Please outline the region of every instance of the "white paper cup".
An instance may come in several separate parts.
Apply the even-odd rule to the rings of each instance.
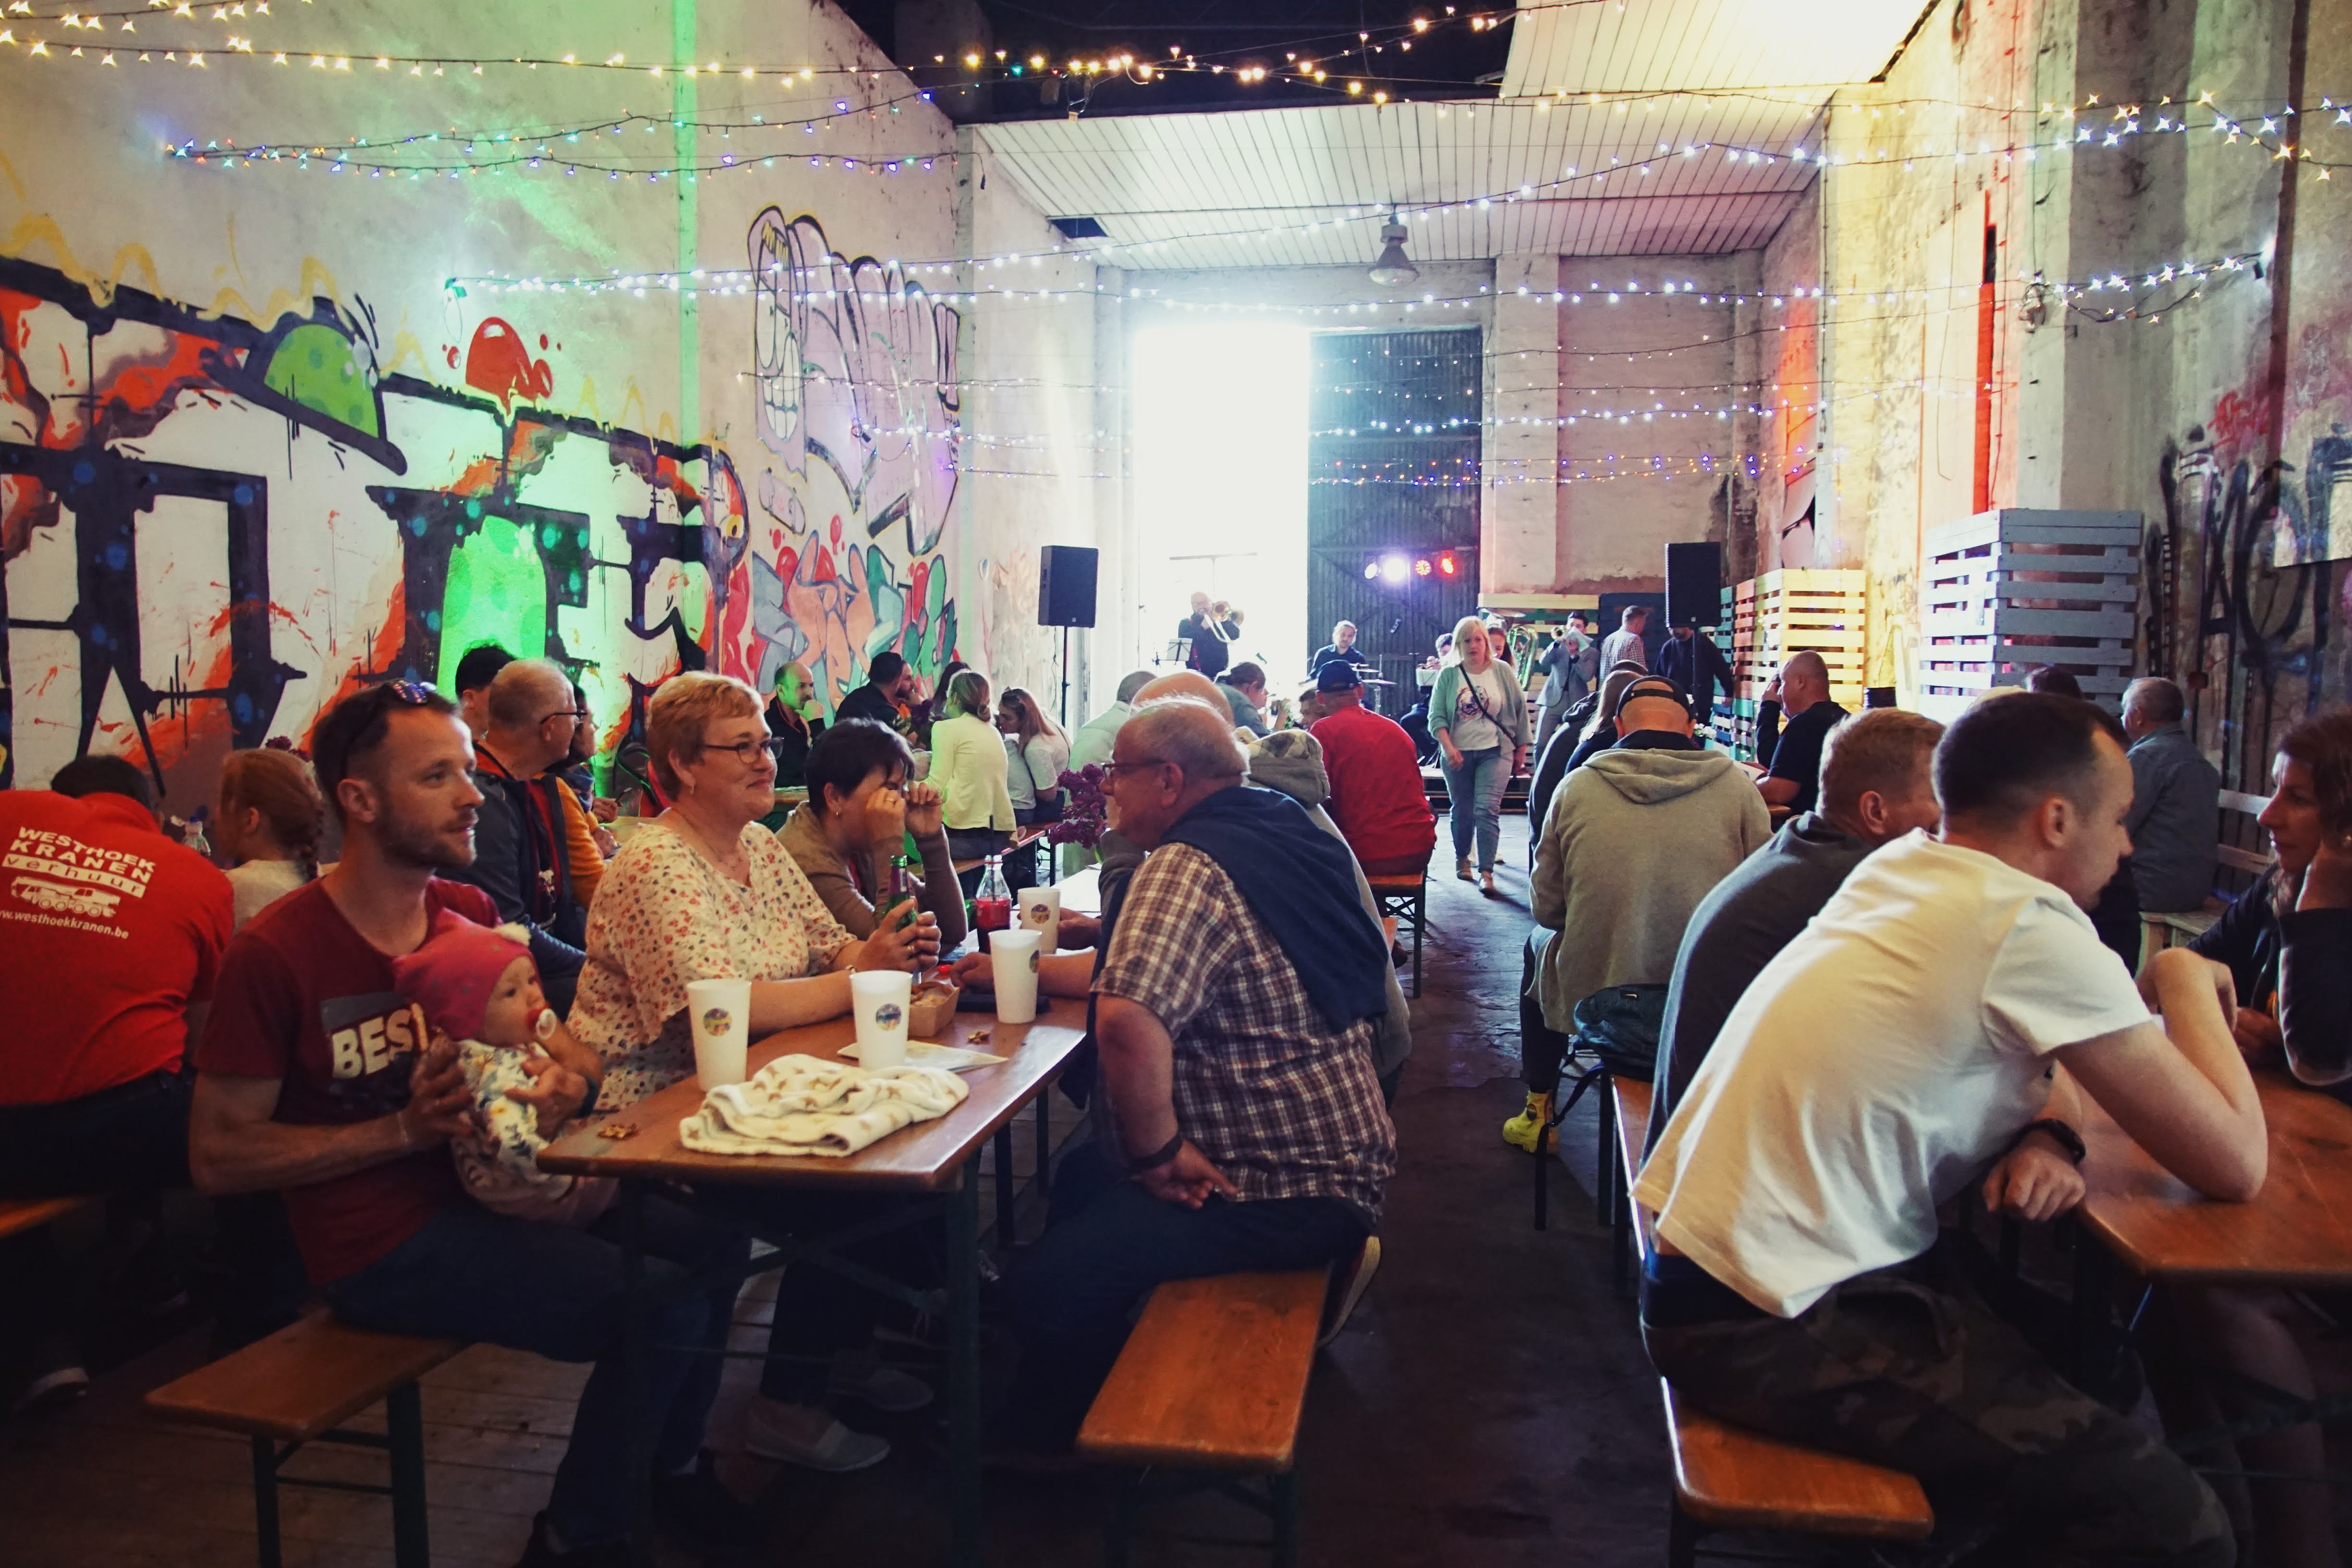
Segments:
[[[1023,928],[1040,932],[1040,952],[1054,952],[1058,947],[1058,922],[1061,897],[1058,885],[1028,888],[1017,896],[1018,923]]]
[[[698,1083],[706,1090],[740,1082],[746,1079],[749,1028],[750,982],[741,980],[701,980],[688,984],[688,1009],[691,1022]]]
[[[852,973],[851,982],[856,1042],[861,1068],[877,1070],[903,1066],[907,1058],[908,1022],[912,977],[908,972],[875,971]]]
[[[998,1021],[1004,1023],[1023,1023],[1034,1020],[1037,1013],[1038,969],[1042,932],[1025,928],[995,932],[991,945],[992,975]]]

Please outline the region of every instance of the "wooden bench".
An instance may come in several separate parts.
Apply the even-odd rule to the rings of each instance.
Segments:
[[[1423,953],[1426,918],[1426,869],[1420,876],[1402,875],[1366,878],[1382,919],[1394,919],[1401,929],[1409,923],[1412,935],[1412,982],[1410,994],[1417,999],[1423,995]]]
[[[78,1196],[0,1200],[0,1240],[37,1229],[99,1202],[94,1196]]]
[[[1045,839],[1048,825],[1032,825],[1016,828],[999,858],[1007,858],[1018,852],[1032,849]],[[952,864],[960,876],[984,866],[985,857],[956,859]]]
[[[1738,1529],[1853,1539],[1922,1540],[1933,1530],[1933,1512],[1916,1479],[1903,1472],[1789,1443],[1716,1420],[1680,1404],[1671,1384],[1661,1380],[1662,1394],[1675,1468],[1675,1497],[1669,1522],[1668,1568],[1691,1568],[1701,1539],[1712,1531]],[[1615,1205],[1622,1227],[1619,1234],[1643,1264],[1652,1250],[1651,1215],[1632,1201],[1626,1173],[1639,1171],[1654,1094],[1651,1084],[1615,1078],[1612,1083],[1619,1183]]]
[[[146,1405],[165,1419],[245,1434],[251,1443],[259,1568],[280,1568],[278,1489],[280,1484],[379,1493],[392,1498],[394,1563],[400,1568],[426,1568],[429,1562],[421,1413],[417,1380],[465,1349],[463,1342],[369,1332],[319,1313],[149,1393]],[[387,1451],[391,1484],[380,1487],[341,1481],[315,1481],[281,1474],[283,1464],[304,1446],[314,1441],[377,1447]],[[344,1431],[341,1424],[379,1401],[385,1406],[385,1433]]]
[[[1123,1568],[1148,1472],[1163,1468],[1192,1478],[1174,1489],[1217,1489],[1265,1510],[1273,1521],[1272,1552],[1276,1568],[1291,1568],[1297,1554],[1296,1445],[1329,1280],[1326,1269],[1279,1273],[1224,1275],[1158,1286],[1083,1425],[1076,1447],[1082,1458],[1130,1469],[1107,1537],[1107,1563]],[[1236,1478],[1263,1479],[1267,1489],[1264,1499],[1234,1484]]]

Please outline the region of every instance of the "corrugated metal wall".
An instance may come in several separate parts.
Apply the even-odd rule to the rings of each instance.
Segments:
[[[1341,618],[1357,623],[1360,647],[1395,686],[1381,692],[1379,707],[1392,715],[1415,700],[1412,672],[1432,650],[1435,637],[1476,606],[1482,402],[1481,334],[1475,329],[1410,332],[1317,334],[1311,367],[1307,579],[1309,656]],[[1375,568],[1392,556],[1404,559],[1408,574],[1400,584]],[[1450,577],[1436,569],[1440,556],[1451,552],[1456,570]],[[1433,566],[1425,578],[1411,569],[1424,559]]]

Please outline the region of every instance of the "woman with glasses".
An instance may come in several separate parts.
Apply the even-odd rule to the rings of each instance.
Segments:
[[[588,924],[588,956],[569,1027],[605,1062],[598,1106],[618,1110],[694,1073],[686,986],[698,979],[749,979],[751,1038],[848,1013],[851,973],[877,968],[924,972],[938,956],[939,926],[929,913],[858,941],[832,916],[788,851],[758,820],[773,808],[774,765],[759,697],[736,679],[696,671],[671,677],[649,700],[646,720],[651,767],[670,808],[634,834],[609,867]],[[864,1468],[887,1456],[887,1440],[846,1429],[822,1403],[828,1392],[849,1394],[886,1412],[919,1409],[931,1395],[920,1382],[862,1358],[873,1321],[870,1300],[824,1268],[792,1269],[780,1286],[770,1349],[803,1359],[767,1363],[750,1422],[748,1447],[757,1454],[833,1472]],[[826,1227],[845,1218],[838,1200],[819,1215],[800,1213],[808,1201],[780,1194],[761,1198],[761,1218],[784,1228]]]
[[[974,859],[1003,852],[1017,820],[1008,787],[1008,755],[991,718],[991,690],[987,679],[976,671],[966,668],[954,675],[946,687],[944,715],[932,727],[930,762],[927,782],[940,791],[949,843],[957,860]]]

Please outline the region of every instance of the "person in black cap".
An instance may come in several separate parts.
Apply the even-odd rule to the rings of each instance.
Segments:
[[[1736,680],[1727,660],[1711,638],[1696,636],[1693,621],[1685,619],[1675,622],[1671,636],[1657,657],[1657,672],[1670,679],[1692,696],[1695,714],[1703,724],[1713,708],[1715,688],[1719,682],[1727,700],[1736,695]]]
[[[1369,876],[1415,874],[1425,870],[1437,837],[1433,815],[1424,794],[1415,742],[1399,723],[1363,707],[1360,674],[1351,662],[1334,659],[1317,672],[1315,704],[1318,715],[1309,728],[1321,747],[1329,792],[1324,805]]]

